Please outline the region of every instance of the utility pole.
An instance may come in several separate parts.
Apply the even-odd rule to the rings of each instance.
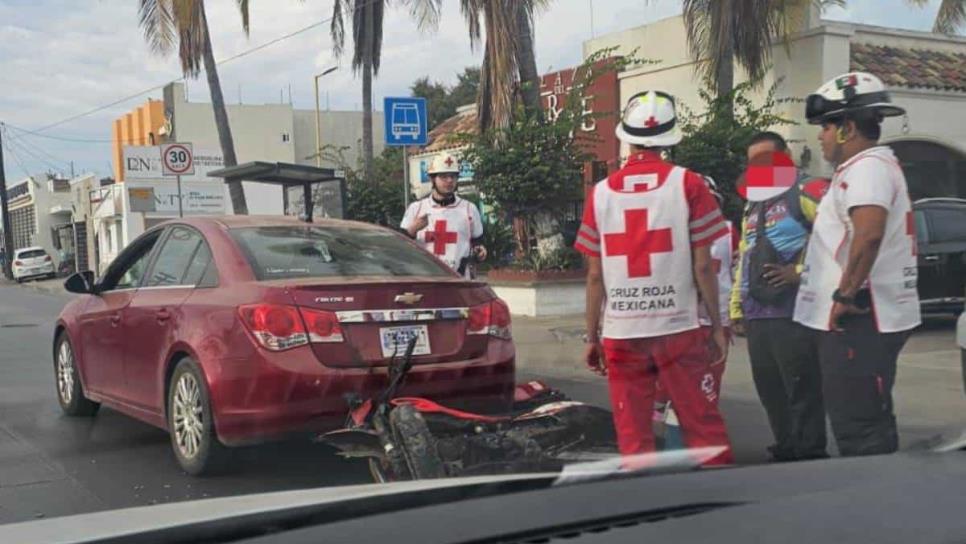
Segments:
[[[13,280],[11,265],[11,261],[13,253],[13,244],[8,205],[6,180],[5,175],[2,138],[3,132],[3,123],[0,121],[0,213],[2,213],[2,221],[4,248],[3,272],[7,279]]]

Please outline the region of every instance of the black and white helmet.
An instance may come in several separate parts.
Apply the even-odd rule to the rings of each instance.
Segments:
[[[906,114],[904,109],[892,103],[889,94],[881,80],[874,75],[863,72],[851,72],[839,76],[823,84],[817,91],[806,98],[806,118],[810,124],[820,124],[834,118],[839,118],[849,114],[861,113],[875,115],[878,119]]]

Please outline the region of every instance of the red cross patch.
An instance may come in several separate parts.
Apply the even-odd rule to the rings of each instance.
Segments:
[[[429,230],[425,231],[425,242],[433,244],[433,253],[436,255],[445,255],[446,251],[446,245],[457,243],[457,233],[452,231],[447,231],[447,220],[439,220],[435,222],[433,230]]]
[[[625,225],[626,231],[622,233],[605,233],[604,237],[606,256],[627,256],[628,277],[648,277],[652,275],[651,260],[651,254],[670,252],[673,248],[671,228],[648,230],[648,209],[634,209],[624,211]]]
[[[645,127],[650,128],[656,127],[659,124],[655,117],[652,114],[645,122]]]

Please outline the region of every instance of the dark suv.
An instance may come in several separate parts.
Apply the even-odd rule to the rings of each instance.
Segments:
[[[966,288],[966,200],[953,198],[930,198],[916,201],[913,205],[915,216],[918,245],[918,290],[923,313],[958,313],[964,310],[964,292]]]

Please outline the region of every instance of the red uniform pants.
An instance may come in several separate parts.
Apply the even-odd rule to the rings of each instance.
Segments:
[[[718,369],[712,368],[708,332],[702,328],[659,337],[631,339],[603,339],[603,345],[615,426],[621,455],[631,455],[656,451],[652,423],[656,387],[658,382],[667,393],[680,422],[684,441],[689,448],[724,446],[727,450],[706,464],[727,464],[733,461],[729,439],[724,421],[718,409],[719,377]]]

